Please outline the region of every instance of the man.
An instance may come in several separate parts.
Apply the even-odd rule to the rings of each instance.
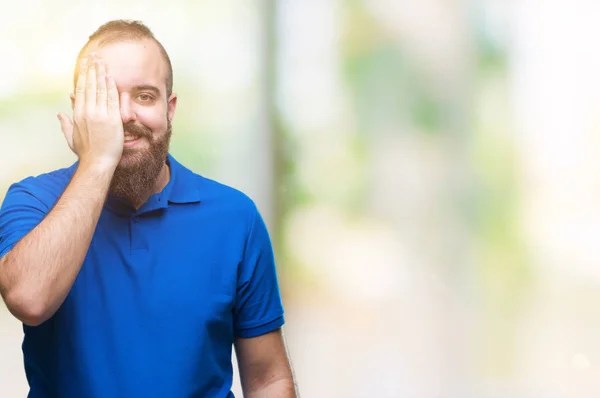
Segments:
[[[24,324],[23,352],[26,374],[30,389],[29,398],[155,397],[168,398],[199,397],[232,397],[232,345],[236,348],[244,397],[296,397],[294,381],[281,330],[284,320],[271,244],[264,222],[252,201],[240,192],[189,171],[168,153],[171,129],[178,98],[172,91],[172,72],[168,54],[146,26],[138,22],[118,20],[100,26],[80,52],[72,101],[73,119],[61,112],[58,116],[66,140],[79,159],[73,166],[14,183],[7,193],[0,211],[0,292],[10,312]]]

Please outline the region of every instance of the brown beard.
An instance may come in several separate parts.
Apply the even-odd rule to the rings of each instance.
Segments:
[[[154,136],[151,130],[145,126],[141,126],[131,122],[124,125],[124,131],[132,135],[138,136],[148,141],[150,147],[141,151],[136,148],[124,148],[121,162],[116,169],[111,182],[110,189],[111,194],[126,200],[131,204],[137,207],[142,204],[152,192],[155,187],[155,184],[166,162],[172,133],[171,121],[167,118],[167,129],[162,135]]]

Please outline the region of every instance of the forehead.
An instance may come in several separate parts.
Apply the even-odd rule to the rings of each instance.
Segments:
[[[126,91],[134,87],[144,85],[150,85],[158,87],[164,95],[166,88],[165,84],[167,75],[167,68],[157,44],[153,41],[148,39],[140,40],[120,41],[106,44],[100,47],[92,45],[86,53],[95,51],[107,66],[109,71],[113,76],[120,91]]]

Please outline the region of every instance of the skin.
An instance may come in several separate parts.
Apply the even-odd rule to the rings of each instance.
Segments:
[[[70,183],[47,216],[8,253],[0,259],[0,293],[11,313],[26,325],[37,326],[49,319],[63,303],[81,268],[107,196],[120,188],[114,181],[122,178],[130,189],[125,196],[134,207],[139,208],[153,193],[160,192],[169,181],[169,169],[162,159],[158,164],[156,174],[151,184],[138,184],[127,180],[157,155],[156,145],[168,143],[171,122],[177,103],[176,93],[167,98],[165,85],[166,67],[155,44],[149,40],[117,42],[100,47],[91,45],[81,61],[75,91],[72,95],[73,120],[64,113],[58,115],[67,143],[80,160]],[[261,336],[247,339],[237,338],[235,343],[244,394],[248,398],[271,397],[296,397],[297,393],[282,331],[281,329]],[[128,132],[142,136],[133,145],[126,145],[124,137]]]
[[[168,150],[170,135],[170,124],[173,118],[177,103],[177,96],[174,92],[167,99],[166,86],[167,67],[160,53],[159,48],[151,39],[114,42],[100,47],[93,43],[88,46],[88,54],[97,54],[98,58],[103,60],[105,65],[111,65],[110,73],[114,76],[119,94],[120,114],[126,135],[131,134],[142,137],[133,146],[124,148],[112,182],[110,192],[127,200],[137,209],[153,194],[162,190],[169,180],[169,169],[164,161]],[[70,138],[73,125],[66,115],[62,115],[61,124],[67,140],[71,144]],[[75,99],[72,95],[73,110],[75,108]]]
[[[124,132],[119,112],[118,90],[114,78],[106,75],[103,62],[96,62],[95,56],[83,60],[74,96],[73,122],[68,124],[65,133],[80,161],[71,181],[49,214],[8,253],[0,261],[0,293],[12,314],[27,325],[36,326],[50,318],[61,305],[75,280],[88,249],[114,173],[123,151]],[[64,128],[66,120],[60,116]]]
[[[291,398],[299,396],[287,350],[282,329],[279,329],[263,335],[248,339],[236,338],[235,345],[244,397],[249,398]]]

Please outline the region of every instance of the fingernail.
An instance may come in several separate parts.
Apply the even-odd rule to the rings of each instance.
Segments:
[[[85,59],[82,59],[80,64],[81,64],[82,67],[85,67],[87,64],[87,58],[83,58]]]
[[[59,112],[57,115],[58,120],[61,121],[62,121],[61,118],[61,116]]]

